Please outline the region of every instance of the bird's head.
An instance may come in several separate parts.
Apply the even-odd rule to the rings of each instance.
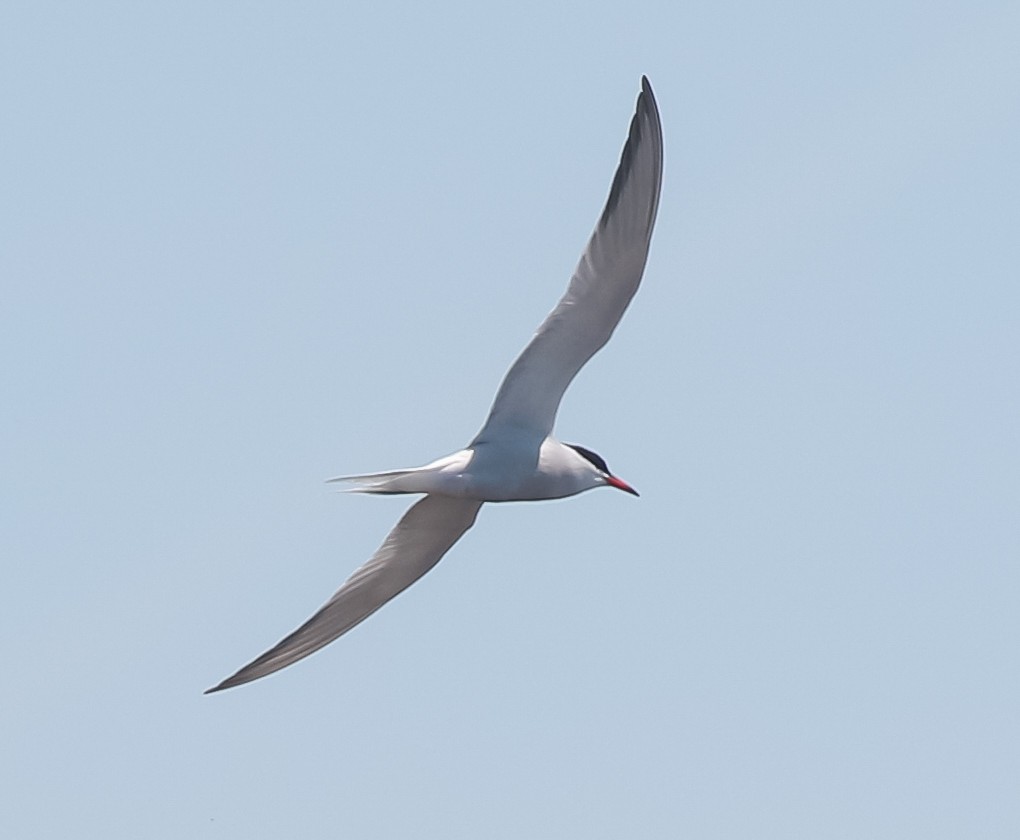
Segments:
[[[605,460],[598,454],[581,446],[572,444],[565,444],[588,462],[596,476],[597,482],[596,486],[601,485],[610,486],[624,491],[639,497],[638,492],[626,482],[612,474]]]

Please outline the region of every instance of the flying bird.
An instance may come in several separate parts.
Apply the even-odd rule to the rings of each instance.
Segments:
[[[659,112],[649,81],[643,77],[634,115],[606,204],[565,292],[504,377],[484,426],[466,448],[421,467],[331,479],[354,491],[375,494],[425,494],[404,515],[379,548],[310,619],[276,645],[205,693],[220,691],[264,677],[306,657],[343,635],[428,572],[472,525],[483,503],[558,499],[606,485],[638,496],[630,485],[611,473],[604,459],[585,447],[559,442],[552,433],[562,395],[582,366],[607,343],[638,287],[644,270],[658,207],[663,167],[663,143]]]

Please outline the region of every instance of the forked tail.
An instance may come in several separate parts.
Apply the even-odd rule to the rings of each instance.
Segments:
[[[344,484],[347,492],[378,494],[397,494],[438,493],[442,495],[462,496],[462,475],[470,463],[474,454],[469,450],[462,450],[428,464],[414,468],[339,477],[328,479],[330,483]]]
[[[422,468],[408,469],[337,477],[328,479],[326,483],[347,485],[342,488],[342,492],[349,492],[388,495],[424,492],[418,489],[412,489],[411,485],[416,484],[413,480]]]

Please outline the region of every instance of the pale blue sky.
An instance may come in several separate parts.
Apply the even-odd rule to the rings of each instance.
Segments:
[[[1020,10],[1015,3],[857,3],[287,4],[6,4],[0,12],[0,386],[1,629],[7,653],[0,723],[0,836],[20,838],[620,838],[1015,838],[1020,832],[1020,351]],[[667,141],[663,198],[645,282],[615,337],[568,392],[557,431],[601,453],[642,498],[602,490],[558,503],[492,506],[432,574],[338,643],[274,677],[214,696],[200,694],[305,619],[379,543],[408,500],[336,496],[321,481],[330,475],[413,465],[461,447],[479,428],[503,372],[562,291],[608,190],[643,72],[655,85]]]

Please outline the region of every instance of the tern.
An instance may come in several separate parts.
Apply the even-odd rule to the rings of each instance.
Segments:
[[[658,108],[648,79],[642,76],[640,95],[606,204],[564,294],[505,375],[483,428],[465,449],[421,467],[333,479],[353,491],[374,494],[425,494],[402,517],[375,554],[302,626],[206,693],[227,689],[264,677],[296,662],[336,640],[430,571],[474,522],[483,503],[558,499],[606,485],[638,496],[630,485],[611,473],[604,459],[585,447],[560,442],[553,435],[555,417],[564,392],[584,364],[607,343],[638,287],[645,268],[659,201],[663,163],[663,139]]]

